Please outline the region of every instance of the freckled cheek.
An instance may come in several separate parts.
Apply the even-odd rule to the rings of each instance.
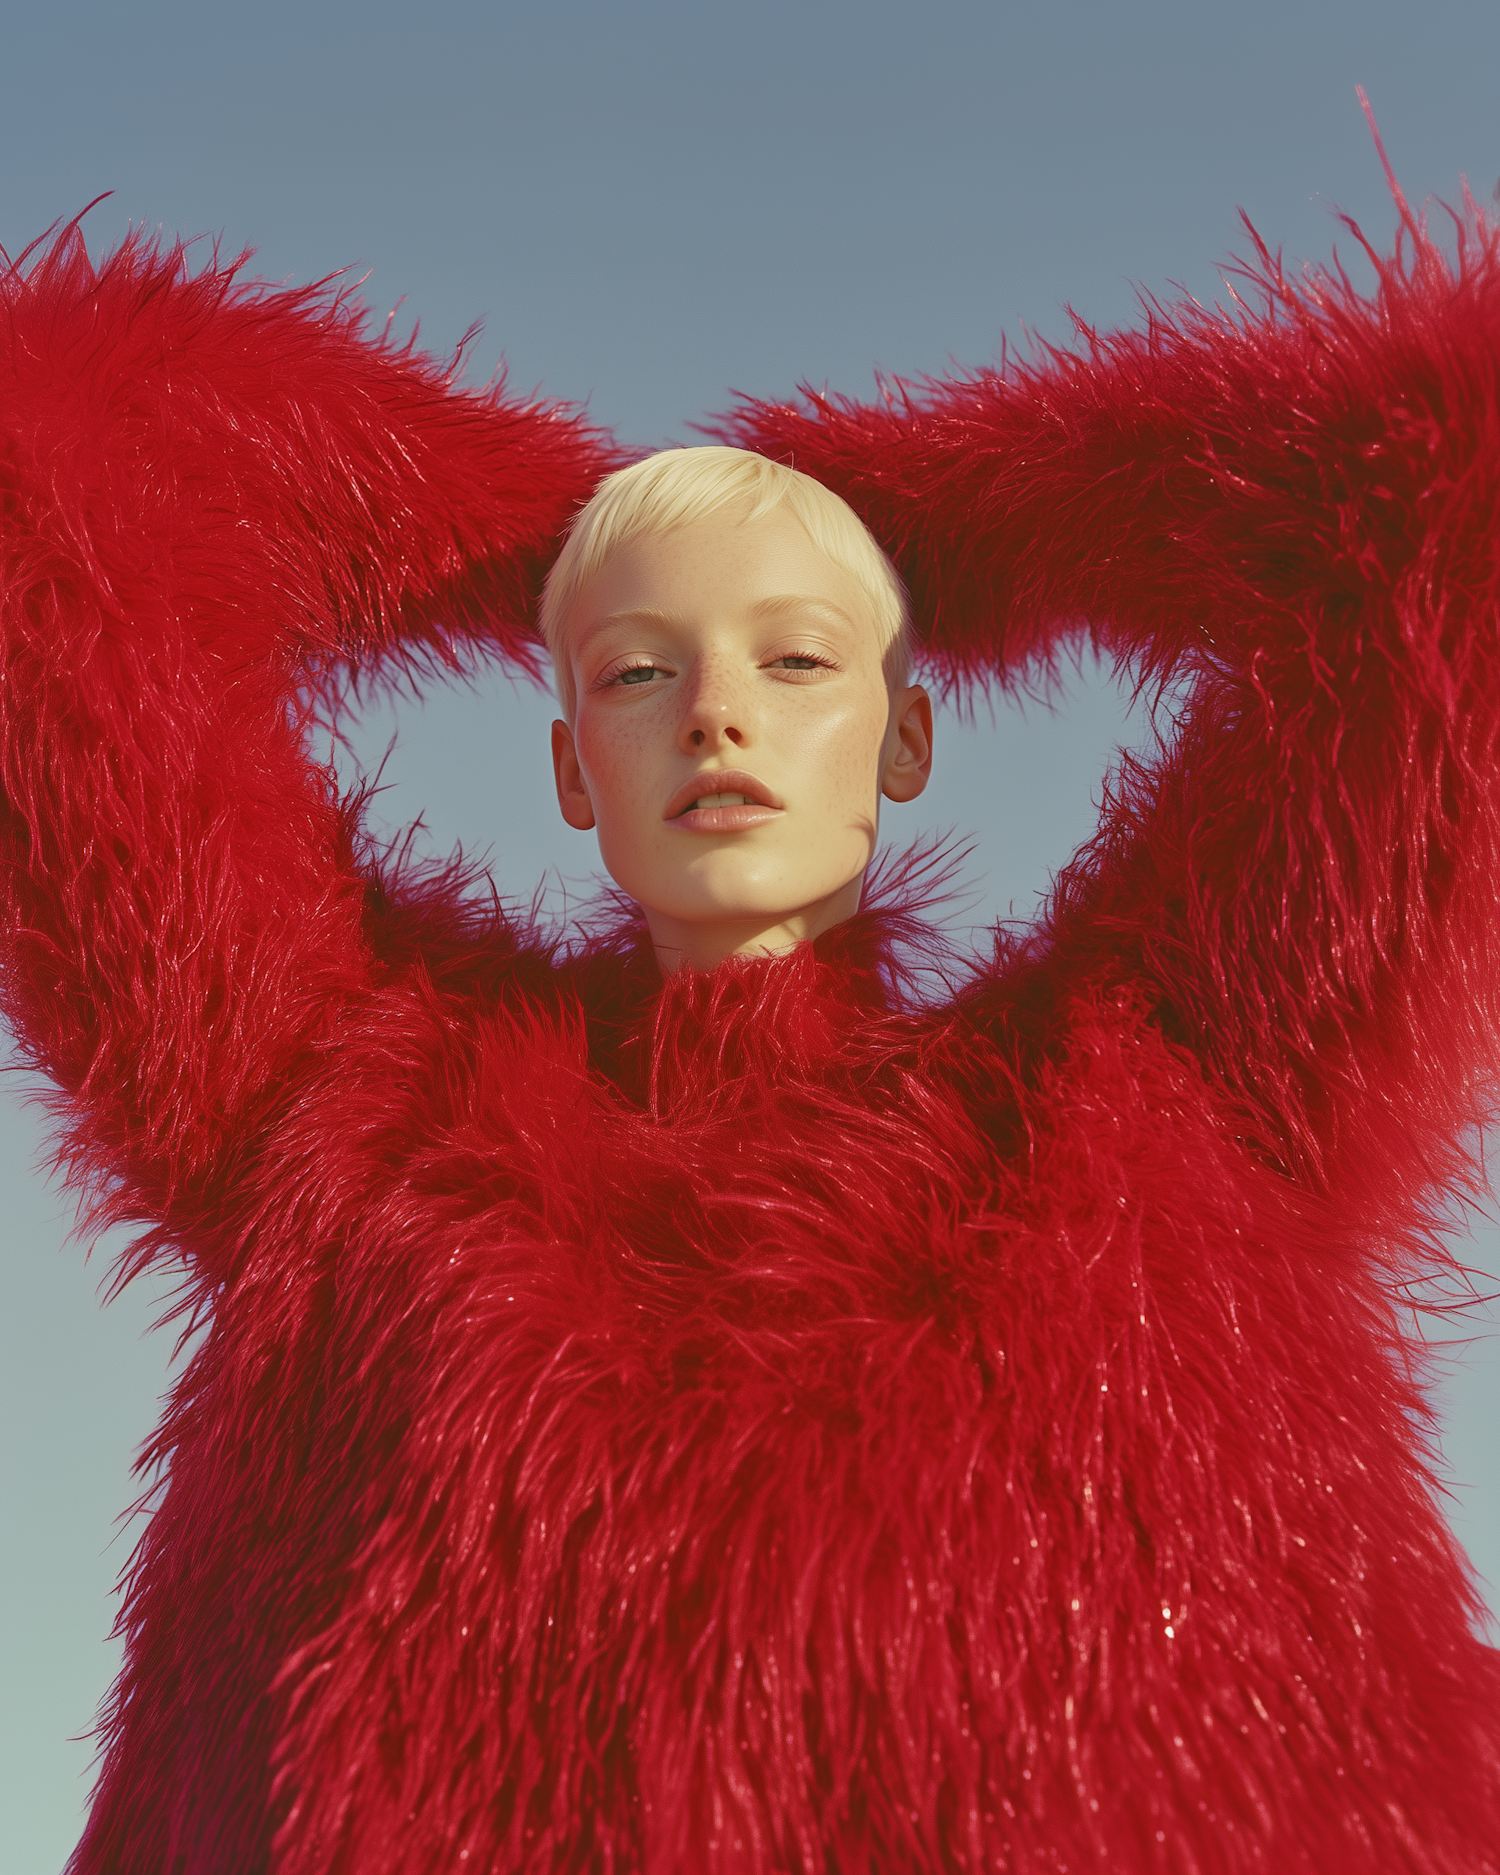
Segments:
[[[885,731],[885,713],[854,707],[833,717],[816,717],[810,720],[795,739],[799,746],[797,754],[810,782],[830,805],[857,805],[863,807],[878,795],[879,759]]]
[[[634,819],[652,791],[652,770],[648,758],[653,741],[647,725],[632,719],[601,722],[581,719],[575,729],[579,758],[597,817]]]

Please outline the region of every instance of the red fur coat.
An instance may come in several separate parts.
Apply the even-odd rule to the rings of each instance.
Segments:
[[[870,912],[796,955],[660,984],[628,930],[569,960],[449,881],[381,875],[301,734],[307,709],[351,662],[532,659],[531,597],[560,527],[613,456],[576,418],[457,391],[425,361],[381,349],[327,296],[250,287],[135,243],[95,270],[73,237],[5,277],[0,335],[0,729],[6,1008],[25,1049],[62,1090],[68,1159],[111,1214],[149,1225],[138,1255],[182,1259],[208,1329],[156,1440],[167,1479],[129,1575],[126,1659],[78,1875],[1068,1871],[1475,1875],[1500,1869],[1500,1670],[1471,1632],[1472,1587],[1430,1495],[1419,1393],[1392,1288],[1417,1256],[1500,1052],[1500,253],[1471,227],[1456,268],[1414,232],[1368,302],[1332,278],[1289,289],[1267,263],[1264,310],[1223,318],[1189,308],[1140,332],[860,408],[822,402],[742,410],[727,432],[822,476],[865,514],[911,581],[931,666],[958,679],[1012,681],[1080,629],[1185,702],[1159,759],[1123,773],[1098,837],[1064,876],[1045,926],[931,1008],[899,994],[908,914]]]

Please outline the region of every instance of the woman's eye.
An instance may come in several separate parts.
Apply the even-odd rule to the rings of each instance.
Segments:
[[[636,686],[649,683],[654,676],[658,674],[658,667],[651,664],[643,664],[628,667],[617,674],[613,681],[623,685]]]
[[[789,654],[774,661],[777,666],[790,670],[803,671],[819,670],[830,668],[824,659],[800,654]]]

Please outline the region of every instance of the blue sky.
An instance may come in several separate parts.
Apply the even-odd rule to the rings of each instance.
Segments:
[[[375,313],[444,352],[482,318],[469,369],[484,380],[505,354],[513,386],[581,400],[632,444],[664,443],[739,390],[782,394],[803,379],[859,393],[877,367],[908,374],[991,360],[1002,340],[1066,336],[1068,305],[1096,325],[1132,322],[1144,294],[1222,295],[1220,267],[1243,241],[1240,208],[1292,259],[1358,254],[1335,212],[1350,212],[1384,242],[1394,215],[1354,94],[1364,84],[1409,195],[1489,198],[1500,175],[1500,8],[1487,4],[1098,4],[666,3],[350,5],[52,4],[0,24],[0,241],[12,251],[108,189],[84,225],[98,248],[135,223],[257,250],[256,271],[299,282],[347,269]],[[103,1310],[95,1293],[112,1249],[66,1245],[67,1204],[36,1172],[45,1129],[16,1075],[0,1098],[0,1233],[4,1257],[4,1685],[0,1760],[9,1870],[52,1875],[77,1837],[90,1751],[76,1742],[112,1672],[110,1587],[130,1540],[114,1523],[134,1493],[127,1469],[166,1379],[171,1335],[145,1333],[161,1298],[136,1293]],[[1087,832],[1110,750],[1139,732],[1105,674],[1082,671],[1053,714],[1038,705],[968,725],[943,717],[935,788],[886,828],[895,839],[935,826],[975,836],[970,919],[1030,914],[1051,873]],[[377,810],[391,826],[425,813],[430,844],[489,851],[501,889],[527,895],[543,873],[585,892],[595,855],[557,819],[546,768],[547,699],[498,677],[415,708],[372,712],[357,745],[372,764],[399,735]],[[1455,1525],[1488,1578],[1500,1585],[1500,1497],[1493,1447],[1500,1383],[1492,1342],[1469,1349],[1441,1394]],[[1500,1241],[1486,1227],[1473,1242],[1476,1263],[1500,1270]]]

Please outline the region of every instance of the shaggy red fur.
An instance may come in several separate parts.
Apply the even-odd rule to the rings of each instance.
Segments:
[[[302,737],[306,713],[350,661],[532,658],[530,598],[561,525],[612,456],[576,417],[460,392],[423,360],[372,345],[337,299],[251,287],[132,242],[96,270],[71,235],[4,279],[0,747],[9,1017],[71,1115],[64,1152],[112,1215],[149,1223],[138,1257],[182,1258],[208,1329],[155,1441],[166,1480],[128,1577],[125,1660],[79,1875],[430,1875],[436,1871],[1130,1871],[1465,1875],[1500,1869],[1500,1669],[1471,1631],[1474,1592],[1431,1497],[1421,1394],[1391,1287],[1414,1262],[1442,1265],[1428,1229],[1499,1055],[1500,252],[1473,220],[1453,266],[1415,229],[1368,302],[1330,276],[1290,286],[1266,260],[1261,311],[1156,315],[1145,330],[861,406],[820,400],[740,410],[727,433],[819,475],[863,512],[911,581],[930,662],[954,679],[1015,682],[1081,630],[1183,702],[1160,757],[1121,773],[1098,837],[1063,877],[1046,925],[933,1008],[898,994],[910,912],[872,910],[797,955],[666,984],[628,927],[569,959],[449,880],[382,875]]]

